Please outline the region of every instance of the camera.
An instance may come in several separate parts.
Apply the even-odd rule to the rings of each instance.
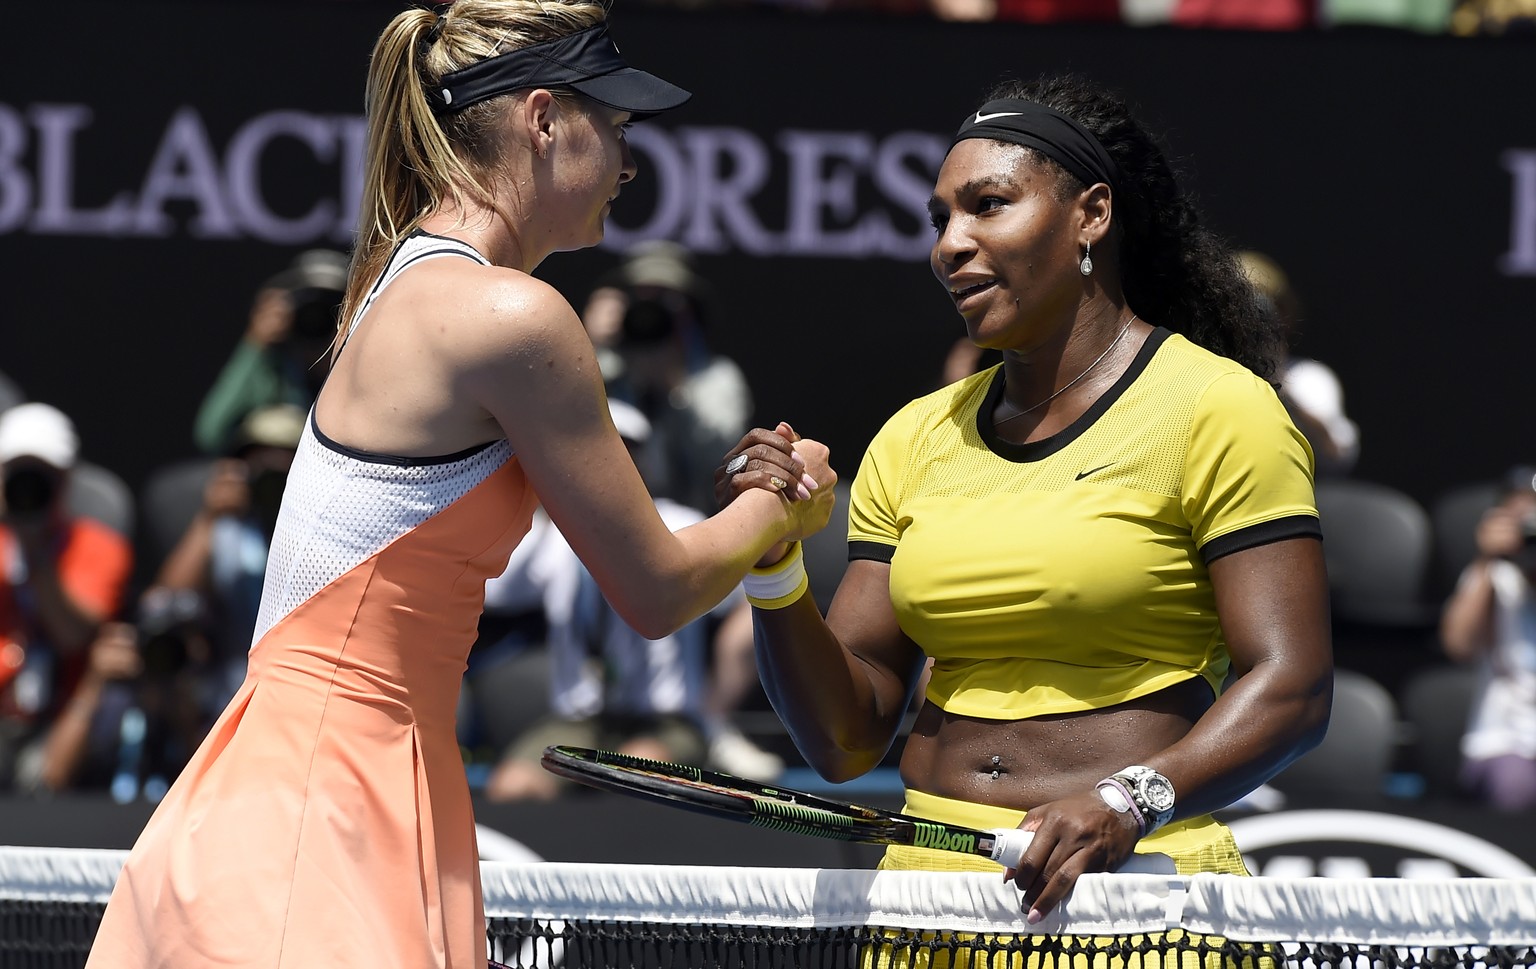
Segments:
[[[189,665],[193,656],[188,642],[200,635],[204,616],[204,606],[201,596],[193,590],[156,588],[147,593],[140,605],[137,625],[141,638],[140,651],[144,673],[150,677],[165,677],[174,675]]]
[[[58,473],[36,465],[12,466],[5,472],[3,490],[6,513],[13,515],[24,516],[37,514],[46,510],[53,501],[60,485]]]
[[[343,294],[337,291],[318,288],[306,288],[290,291],[289,297],[293,310],[292,337],[297,340],[307,342],[326,342],[335,337],[340,302]]]
[[[314,249],[300,253],[289,266],[266,281],[262,287],[286,292],[293,315],[289,339],[302,345],[329,341],[335,336],[339,307],[345,294],[349,269],[349,258],[341,252],[323,249]]]

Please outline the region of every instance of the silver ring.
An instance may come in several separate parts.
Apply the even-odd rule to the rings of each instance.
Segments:
[[[734,457],[725,465],[724,469],[727,475],[734,475],[744,470],[750,458],[744,453],[740,453]]]

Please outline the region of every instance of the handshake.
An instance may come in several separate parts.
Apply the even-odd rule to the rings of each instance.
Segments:
[[[722,509],[750,491],[768,491],[781,497],[792,520],[790,533],[758,562],[759,567],[768,567],[784,558],[790,545],[824,528],[829,520],[835,503],[834,488],[838,477],[829,464],[830,450],[819,442],[801,437],[788,423],[781,422],[772,430],[757,428],[750,430],[727,455],[715,475],[716,499]]]

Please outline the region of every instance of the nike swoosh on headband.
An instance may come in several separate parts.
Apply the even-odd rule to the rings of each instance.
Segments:
[[[996,112],[984,115],[978,111],[972,124],[980,124],[986,121],[998,118],[1012,116],[1020,116],[1023,112]]]

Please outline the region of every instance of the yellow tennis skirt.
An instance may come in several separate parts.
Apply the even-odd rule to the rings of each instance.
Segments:
[[[862,969],[1273,969],[1277,961],[1270,955],[1240,957],[1220,950],[1225,940],[1215,937],[1197,937],[1178,928],[1165,933],[1115,938],[1081,937],[1022,937],[1017,941],[966,933],[919,933],[895,930],[885,933],[891,944],[876,942],[861,954]],[[1142,840],[1135,849],[1141,853],[1162,853],[1170,856],[1179,874],[1214,873],[1249,874],[1229,828],[1208,816],[1175,821]],[[1026,813],[908,790],[903,814],[980,829],[1018,826]],[[904,846],[889,846],[878,867],[883,870],[919,870],[1001,872],[1002,866],[986,858],[964,853]],[[1178,942],[1180,952],[1168,948]]]

